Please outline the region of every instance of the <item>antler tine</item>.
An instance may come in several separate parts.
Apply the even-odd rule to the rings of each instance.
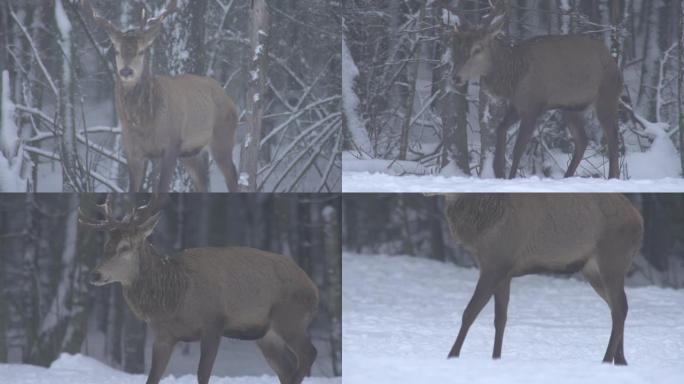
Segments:
[[[146,204],[136,207],[127,215],[125,220],[131,223],[140,223],[144,221],[155,214],[161,209],[162,203],[165,199],[160,197],[158,193],[153,193],[150,198],[150,199]]]
[[[95,206],[98,211],[103,215],[104,215],[107,220],[110,221],[113,219],[113,211],[112,207],[113,201],[113,195],[109,193],[106,197],[105,202],[102,204],[96,204]]]
[[[96,220],[88,217],[83,210],[79,206],[79,223],[85,226],[96,229],[109,229],[115,227],[118,223],[113,217],[112,213],[111,204],[112,200],[110,195],[108,195],[105,204],[99,205],[95,205],[95,208],[105,216],[105,220]]]
[[[170,0],[166,7],[162,13],[155,17],[150,18],[146,21],[145,28],[149,29],[157,26],[161,24],[169,15],[178,11],[178,7],[177,0]]]
[[[87,17],[90,18],[107,31],[111,35],[120,32],[118,28],[111,22],[98,14],[94,9],[91,4],[89,0],[77,0],[77,2],[80,6],[85,12]]]

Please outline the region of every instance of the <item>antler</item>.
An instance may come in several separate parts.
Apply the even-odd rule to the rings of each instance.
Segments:
[[[155,17],[146,20],[143,28],[149,30],[154,29],[160,27],[162,23],[169,15],[178,11],[178,7],[177,0],[170,0],[163,12],[159,15]]]
[[[95,209],[104,216],[104,220],[100,220],[89,217],[79,207],[79,221],[82,225],[99,230],[107,230],[122,226],[139,225],[160,211],[164,201],[166,200],[166,194],[162,197],[155,193],[146,204],[139,206],[135,206],[125,215],[123,219],[119,220],[114,216],[112,206],[113,198],[113,194],[108,194],[104,204],[95,205]]]
[[[83,211],[79,206],[79,223],[85,226],[96,229],[103,230],[107,230],[112,228],[120,224],[114,217],[112,213],[112,194],[108,194],[104,204],[96,205],[97,210],[104,215],[105,219],[103,220],[96,220],[88,217]]]
[[[76,1],[84,11],[87,17],[93,20],[101,27],[111,36],[116,36],[122,32],[111,22],[98,14],[94,9],[91,4],[89,0],[76,0]]]
[[[483,24],[487,26],[491,26],[497,23],[501,23],[506,16],[507,6],[506,1],[502,0],[488,0],[489,4],[491,8],[491,12],[485,16],[483,20]]]
[[[166,193],[162,198],[158,193],[154,193],[146,204],[133,208],[125,217],[122,222],[133,224],[139,224],[143,222],[160,211],[167,197]]]

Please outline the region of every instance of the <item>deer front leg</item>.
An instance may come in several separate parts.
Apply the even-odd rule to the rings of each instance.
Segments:
[[[457,338],[448,355],[448,358],[459,357],[463,343],[470,327],[478,315],[494,293],[497,288],[506,276],[506,271],[482,270],[477,285],[472,297],[463,313],[461,326]]]
[[[161,159],[160,164],[160,173],[159,180],[155,192],[158,193],[166,193],[169,191],[172,177],[175,169],[178,158],[180,152],[178,147],[175,146],[165,151]]]
[[[507,311],[510,294],[510,288],[511,280],[509,277],[499,286],[494,295],[495,301],[495,340],[492,358],[497,359],[501,357],[502,344],[503,336],[507,319]]]
[[[201,353],[197,376],[199,384],[208,384],[220,342],[222,328],[216,328],[208,331],[202,336],[201,343]]]
[[[151,369],[146,384],[158,384],[167,366],[175,344],[175,340],[163,338],[156,338],[153,345],[152,360]]]
[[[507,133],[511,126],[518,121],[518,117],[517,113],[513,107],[509,106],[503,119],[497,129],[497,140],[495,149],[494,168],[495,177],[500,178],[505,178],[505,157]]]
[[[521,121],[518,134],[514,148],[511,167],[509,174],[509,179],[513,179],[516,176],[520,161],[524,152],[532,137],[534,132],[536,122],[540,112],[533,112],[521,117]]]

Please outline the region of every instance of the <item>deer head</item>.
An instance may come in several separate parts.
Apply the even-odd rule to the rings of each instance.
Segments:
[[[163,21],[171,14],[178,10],[177,0],[171,0],[165,9],[159,16],[151,18],[143,17],[141,27],[123,31],[116,27],[113,23],[99,15],[93,8],[89,0],[80,0],[80,5],[87,17],[91,19],[106,32],[115,50],[117,77],[126,88],[130,88],[136,85],[145,71],[148,59],[148,51],[161,31]]]
[[[139,274],[140,256],[145,250],[146,240],[153,231],[159,220],[160,214],[158,196],[154,195],[146,205],[135,207],[120,220],[114,216],[112,206],[112,194],[108,195],[104,204],[96,206],[98,211],[104,216],[103,220],[86,217],[83,211],[79,211],[79,222],[83,225],[98,230],[107,231],[109,235],[104,248],[104,260],[92,271],[90,282],[94,285],[102,285],[117,282],[127,285],[131,284]]]
[[[454,31],[456,35],[456,40],[460,46],[460,51],[465,58],[460,67],[455,68],[454,80],[459,85],[463,85],[466,81],[478,78],[487,74],[491,70],[494,59],[494,50],[497,47],[493,43],[496,38],[502,33],[505,22],[505,11],[502,6],[497,6],[490,2],[492,6],[492,12],[488,15],[480,26],[472,26],[467,24],[463,18],[460,29],[458,26],[454,27]]]

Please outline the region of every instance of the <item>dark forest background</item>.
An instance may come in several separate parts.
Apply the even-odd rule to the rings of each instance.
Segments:
[[[684,32],[683,1],[677,0],[439,0],[433,1],[351,0],[345,2],[343,28],[343,67],[353,68],[343,82],[343,88],[349,132],[345,148],[356,157],[393,160],[387,167],[410,173],[427,174],[490,176],[495,130],[505,111],[503,103],[489,97],[476,80],[465,86],[454,85],[452,69],[464,61],[453,28],[459,19],[478,26],[492,11],[490,4],[495,3],[506,10],[505,39],[513,44],[536,36],[556,34],[580,34],[602,41],[618,62],[625,80],[620,119],[621,177],[653,178],[653,166],[638,167],[647,160],[637,155],[629,168],[624,165],[630,154],[642,154],[663,144],[671,153],[669,177],[678,177],[684,170],[683,94]],[[534,137],[521,164],[522,175],[550,176],[564,170],[573,147],[568,131],[558,112],[547,112],[538,122]],[[587,118],[589,145],[577,175],[603,176],[607,161],[601,130],[594,118]],[[518,131],[515,126],[509,133],[509,139]]]
[[[93,231],[78,224],[78,206],[88,210],[95,203],[102,203],[105,196],[89,194],[3,194],[0,198],[0,362],[17,362],[47,366],[63,352],[89,354],[127,372],[138,373],[145,371],[145,345],[150,339],[145,323],[135,318],[123,299],[119,283],[96,288],[88,284],[88,274],[101,260],[106,233]],[[318,285],[321,298],[318,315],[311,327],[311,333],[320,351],[314,370],[315,375],[341,375],[341,295],[340,196],[335,194],[173,194],[164,206],[161,221],[150,240],[160,250],[169,254],[182,249],[206,246],[249,246],[282,254],[293,258]],[[118,195],[113,202],[120,214],[133,203],[128,195]],[[173,355],[187,354],[199,349],[198,345],[179,343]],[[146,200],[145,196],[138,196],[138,205]],[[191,372],[195,370],[197,362],[193,360]]]
[[[467,267],[474,267],[475,263],[467,251],[454,242],[444,215],[443,197],[414,194],[345,194],[343,202],[343,242],[345,251],[354,253],[411,255],[444,261]],[[641,251],[634,261],[626,283],[633,285],[655,285],[676,288],[684,288],[684,194],[629,194],[628,197],[641,213],[644,219],[645,232]]]

